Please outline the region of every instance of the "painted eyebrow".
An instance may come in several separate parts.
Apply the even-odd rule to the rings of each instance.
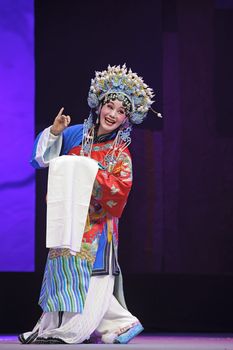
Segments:
[[[125,111],[123,112],[126,112],[126,108],[123,106],[119,107],[119,110],[121,110],[121,109]]]
[[[126,111],[126,108],[123,106],[119,107],[119,109],[124,109],[122,110]],[[115,106],[114,102],[113,101],[109,101],[108,103],[107,101],[107,104],[110,103]]]

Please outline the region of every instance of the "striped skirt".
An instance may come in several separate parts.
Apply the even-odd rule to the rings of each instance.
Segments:
[[[65,311],[69,312],[82,313],[83,311],[87,293],[89,287],[92,268],[92,263],[85,259],[82,259],[78,256],[68,255],[70,256],[60,256],[51,259],[48,256],[39,300],[39,304],[44,312]]]

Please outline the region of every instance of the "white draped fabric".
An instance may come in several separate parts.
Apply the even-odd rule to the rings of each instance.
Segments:
[[[93,186],[98,169],[98,163],[93,159],[87,157],[79,156],[63,155],[50,161],[49,167],[47,201],[47,229],[46,246],[49,248],[69,248],[72,255],[80,251],[82,239],[86,223]]]

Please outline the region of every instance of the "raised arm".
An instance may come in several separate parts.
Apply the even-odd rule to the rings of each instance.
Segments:
[[[48,167],[50,160],[51,160],[59,156],[61,152],[63,141],[63,133],[70,123],[71,119],[69,115],[63,114],[64,108],[62,107],[57,115],[54,120],[53,125],[47,128],[42,132],[38,135],[35,141],[33,149],[32,157],[30,162],[33,167],[37,168],[41,168]]]

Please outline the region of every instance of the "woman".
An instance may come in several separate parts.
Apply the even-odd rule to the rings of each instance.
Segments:
[[[97,161],[99,168],[94,183],[80,249],[75,255],[67,248],[50,248],[43,281],[39,303],[43,310],[41,318],[32,331],[20,335],[19,340],[23,343],[81,343],[87,341],[93,341],[93,333],[102,343],[127,343],[144,329],[138,319],[127,310],[124,299],[121,274],[117,258],[118,238],[118,221],[126,204],[132,183],[132,168],[130,154],[128,148],[132,124],[138,124],[143,121],[152,103],[153,92],[138,75],[129,70],[124,66],[108,66],[106,71],[98,72],[92,81],[88,97],[88,104],[97,114],[97,120],[93,125],[92,114],[84,121],[84,125],[76,125],[68,127],[71,121],[70,116],[63,114],[63,107],[59,112],[52,126],[44,130],[36,139],[31,164],[36,168],[42,168],[48,166],[51,161],[62,155],[73,155],[89,157]]]

